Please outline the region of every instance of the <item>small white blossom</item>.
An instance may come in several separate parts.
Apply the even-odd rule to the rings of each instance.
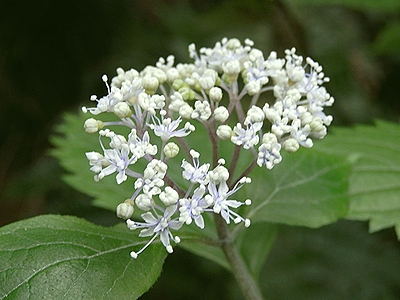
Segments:
[[[158,110],[163,109],[165,105],[165,97],[161,95],[157,95],[149,96],[151,95],[145,93],[141,93],[138,97],[138,102],[142,109],[150,113],[151,115],[155,115],[157,109]]]
[[[137,136],[136,131],[135,129],[132,129],[130,134],[128,136],[128,143],[132,154],[139,159],[140,158],[144,157],[146,155],[155,155],[157,152],[157,146],[150,143],[150,139],[149,135],[147,131],[143,134],[143,138],[141,139]]]
[[[179,110],[182,106],[186,104],[186,103],[183,99],[181,94],[179,92],[175,92],[170,98],[170,103],[168,107],[171,110],[177,112],[179,112]]]
[[[281,146],[278,142],[276,135],[272,133],[267,133],[263,135],[262,143],[258,149],[259,153],[258,151],[257,163],[260,167],[264,165],[265,165],[267,169],[271,169],[277,164],[281,162],[282,158],[280,153],[281,147]]]
[[[242,128],[242,125],[239,123],[235,126],[233,130],[234,134],[231,138],[231,140],[234,144],[239,145],[243,145],[244,150],[245,149],[249,149],[255,145],[259,143],[259,137],[258,133],[262,127],[263,123],[261,122],[255,122],[257,123],[247,125],[247,129]]]
[[[299,143],[293,138],[289,138],[283,143],[283,147],[286,151],[291,153],[296,152],[299,148]]]
[[[158,87],[160,83],[157,77],[152,76],[150,75],[146,75],[148,76],[144,76],[142,80],[142,85],[146,91],[147,92],[151,94],[153,94],[156,90]]]
[[[205,200],[204,195],[206,188],[204,185],[200,185],[194,192],[192,198],[183,198],[179,200],[180,209],[179,207],[180,214],[179,221],[188,225],[190,225],[194,219],[196,226],[202,229],[205,227],[204,219],[201,214],[213,203],[209,203]]]
[[[206,184],[207,180],[207,173],[211,164],[207,163],[200,166],[200,162],[199,158],[200,154],[197,152],[191,149],[190,153],[192,157],[192,162],[193,164],[188,163],[186,160],[183,160],[181,166],[183,168],[182,177],[187,180],[192,182],[193,183],[197,183]]]
[[[152,116],[153,124],[149,124],[149,127],[153,130],[156,135],[160,137],[162,141],[167,141],[173,137],[182,137],[187,136],[191,132],[195,130],[194,126],[189,123],[186,123],[184,128],[177,130],[178,127],[182,119],[180,117],[174,121],[170,118],[166,118],[162,115],[161,121],[157,116]]]
[[[131,251],[131,258],[136,258],[141,253],[159,236],[162,243],[166,249],[168,253],[172,253],[173,249],[170,243],[171,239],[177,243],[181,240],[177,237],[173,236],[170,230],[178,230],[182,227],[183,223],[175,219],[172,219],[173,214],[175,213],[177,209],[176,205],[173,205],[166,208],[163,215],[158,215],[154,216],[151,212],[147,212],[141,215],[145,223],[139,222],[135,222],[129,219],[126,221],[127,225],[130,230],[141,229],[139,236],[142,237],[152,236],[149,242],[142,248],[137,252]]]
[[[156,195],[161,193],[161,187],[164,186],[164,178],[166,174],[168,166],[163,162],[154,158],[153,160],[149,162],[143,174],[143,178],[138,178],[135,183],[135,189],[142,188],[144,193],[150,195],[148,196]]]
[[[213,182],[217,184],[221,182],[227,181],[229,177],[229,173],[227,168],[221,165],[218,165],[212,170],[207,173],[207,176],[208,180]]]
[[[190,119],[193,112],[193,108],[188,104],[186,103],[180,107],[179,110],[179,114],[182,118],[189,119]]]
[[[235,212],[230,209],[233,208],[237,208],[243,205],[249,205],[252,203],[249,199],[244,202],[242,202],[235,200],[229,200],[228,198],[242,187],[244,183],[250,183],[251,181],[249,178],[243,177],[234,187],[231,191],[225,181],[221,182],[218,185],[212,181],[208,186],[209,195],[205,197],[211,199],[213,203],[213,211],[221,215],[228,225],[232,219],[235,224],[244,221],[247,228],[250,224],[250,220],[245,219]]]
[[[118,171],[116,178],[117,183],[120,184],[127,179],[126,171],[129,165],[134,164],[137,160],[137,158],[133,156],[130,159],[129,154],[129,147],[125,144],[119,149],[104,149],[104,158],[110,165],[99,172],[98,176],[98,180],[102,179],[103,177],[111,174]]]

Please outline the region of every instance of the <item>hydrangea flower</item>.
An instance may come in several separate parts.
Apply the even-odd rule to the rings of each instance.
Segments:
[[[96,181],[114,174],[117,184],[130,180],[133,185],[132,193],[117,208],[117,215],[125,220],[129,230],[140,230],[139,237],[152,237],[140,250],[130,252],[134,259],[158,238],[169,253],[173,252],[172,242],[178,243],[180,239],[171,232],[179,231],[182,226],[196,226],[203,230],[207,225],[203,214],[218,214],[225,223],[244,223],[245,227],[250,226],[250,220],[239,214],[238,209],[244,205],[251,205],[251,200],[233,196],[245,184],[251,184],[251,170],[258,166],[270,170],[282,161],[281,151],[296,152],[300,147],[311,148],[315,140],[323,138],[327,133],[327,127],[332,123],[332,116],[326,115],[323,109],[333,104],[334,100],[323,85],[329,81],[319,64],[310,58],[298,55],[295,48],[286,50],[282,59],[275,50],[266,55],[247,38],[243,43],[235,38],[224,38],[212,47],[201,47],[198,52],[194,44],[189,45],[189,57],[194,60],[190,63],[176,63],[173,55],[159,59],[154,66],[148,66],[141,70],[118,68],[109,86],[107,76],[102,76],[107,92],[104,97],[90,96],[95,106],[81,109],[86,113],[96,116],[87,119],[84,125],[85,132],[99,135],[101,152],[88,150],[86,156]],[[234,146],[234,152],[225,158],[222,151],[231,142]],[[136,208],[141,212],[142,221],[129,219]],[[254,160],[241,170],[248,161],[249,155],[242,161],[242,151],[248,151]],[[102,114],[110,114],[106,121],[100,119]],[[103,140],[110,139],[109,147],[104,147]],[[262,94],[267,94],[262,103],[258,103]],[[227,160],[230,168],[224,166]],[[182,127],[183,118],[187,120]]]

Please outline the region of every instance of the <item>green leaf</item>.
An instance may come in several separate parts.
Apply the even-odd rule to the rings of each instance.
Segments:
[[[332,133],[323,141],[318,145],[319,150],[329,153],[348,155],[350,157],[357,158],[354,163],[354,167],[350,179],[349,191],[350,197],[350,203],[347,218],[354,220],[369,220],[370,231],[373,232],[388,227],[395,226],[400,238],[400,125],[382,121],[377,121],[375,126],[358,126],[354,128],[335,128]]]
[[[294,4],[313,5],[325,5],[323,6],[332,5],[340,5],[348,7],[359,10],[365,10],[369,11],[373,10],[378,11],[391,11],[400,9],[400,2],[391,0],[382,0],[378,1],[374,0],[290,0],[290,2]]]
[[[254,222],[261,221],[300,226],[317,227],[332,223],[346,215],[348,203],[347,195],[348,179],[350,172],[350,163],[342,156],[330,155],[310,149],[301,149],[296,153],[284,156],[282,162],[271,170],[257,167],[249,176],[254,180],[251,184],[245,185],[240,192],[242,198],[246,197],[254,201],[245,215]]]
[[[111,299],[136,299],[150,288],[161,273],[162,266],[167,253],[161,244],[154,244],[149,247],[135,260],[130,257],[130,251],[139,249],[146,241],[125,228],[107,228],[95,225],[75,217],[51,215],[45,215],[17,222],[0,228],[0,299],[8,298],[13,299]]]

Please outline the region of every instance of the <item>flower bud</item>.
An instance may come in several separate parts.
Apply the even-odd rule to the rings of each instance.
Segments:
[[[209,92],[209,96],[211,101],[217,102],[221,101],[221,100],[223,96],[221,88],[217,87],[212,87]]]
[[[133,215],[134,209],[134,205],[133,207],[134,202],[130,199],[127,199],[122,203],[118,205],[116,209],[117,218],[128,219]]]
[[[232,130],[230,126],[226,125],[220,125],[217,129],[217,136],[222,140],[227,140],[231,138],[232,134]]]
[[[132,112],[129,106],[126,102],[118,102],[114,107],[114,114],[120,118],[126,118],[131,116],[132,114]]]
[[[140,195],[136,197],[135,202],[137,207],[142,210],[144,211],[148,211],[149,210],[153,207],[154,203],[154,200],[145,194],[140,194]]]
[[[144,76],[142,80],[142,85],[146,92],[147,93],[151,95],[156,91],[159,85],[159,81],[156,77],[152,76]]]
[[[183,87],[178,90],[178,91],[182,96],[183,100],[187,101],[188,100],[194,100],[195,98],[195,92],[188,87]]]
[[[283,143],[283,147],[286,151],[291,152],[289,153],[296,152],[299,148],[299,144],[295,139],[291,138],[289,138]]]
[[[177,203],[179,199],[179,195],[178,194],[174,189],[169,186],[167,186],[163,192],[159,195],[160,200],[165,204],[163,205],[169,206]]]
[[[216,121],[223,122],[227,120],[229,116],[229,113],[227,109],[223,106],[220,106],[214,110],[214,117]]]
[[[90,118],[85,121],[84,126],[85,132],[90,133],[94,133],[98,131],[98,130],[103,128],[104,125],[102,121],[98,120],[93,119],[95,118]]]
[[[166,144],[163,150],[166,157],[171,158],[175,157],[179,152],[179,148],[177,144],[173,142],[168,142],[170,143]]]

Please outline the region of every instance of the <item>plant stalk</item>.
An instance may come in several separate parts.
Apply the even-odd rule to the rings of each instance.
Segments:
[[[219,215],[215,214],[214,217],[218,234],[222,249],[229,264],[231,268],[231,272],[239,286],[244,296],[248,300],[262,300],[263,298],[260,290],[255,280],[249,271],[246,264],[235,245],[234,245],[232,237],[228,227],[224,219]]]

